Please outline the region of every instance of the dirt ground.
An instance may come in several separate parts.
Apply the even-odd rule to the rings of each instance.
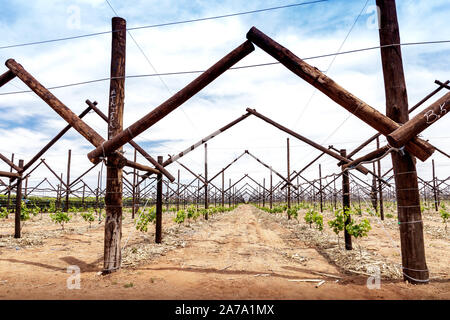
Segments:
[[[13,231],[13,217],[0,222],[0,299],[450,299],[449,250],[449,237],[444,234],[440,236],[439,222],[432,217],[426,216],[425,234],[427,261],[432,281],[427,285],[413,285],[402,282],[400,273],[395,273],[395,265],[401,262],[397,247],[399,243],[396,220],[388,221],[382,226],[372,219],[373,229],[368,237],[359,243],[363,249],[361,253],[358,249],[347,252],[337,245],[335,234],[331,234],[328,227],[322,232],[305,225],[304,221],[287,220],[285,216],[265,213],[251,205],[241,205],[232,212],[216,214],[206,221],[201,218],[195,222],[176,225],[172,220],[173,214],[165,213],[163,223],[163,244],[154,244],[154,226],[146,234],[136,231],[128,214],[123,223],[123,267],[120,271],[104,276],[98,274],[102,267],[103,243],[103,223],[94,222],[91,229],[78,215],[69,223],[64,231],[58,226],[51,223],[47,216],[26,222],[23,228],[23,239],[17,240],[10,237]],[[368,278],[367,263],[378,265],[382,269],[380,289],[369,289],[366,284]],[[80,289],[67,289],[69,275],[67,269],[71,264],[81,268]],[[317,287],[318,281],[310,280],[325,280],[323,284]],[[331,215],[325,215],[324,220],[330,219]]]

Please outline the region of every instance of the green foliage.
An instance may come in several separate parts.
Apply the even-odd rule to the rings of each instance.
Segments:
[[[356,239],[368,236],[368,232],[371,230],[371,226],[369,220],[367,219],[363,219],[360,223],[356,223],[355,220],[351,220],[350,222],[346,227],[347,232]]]
[[[137,231],[146,232],[148,231],[148,226],[149,222],[156,223],[156,207],[152,207],[147,210],[141,209],[138,210],[138,220],[136,226]]]
[[[62,226],[62,230],[64,230],[64,224],[70,221],[72,217],[72,216],[65,212],[59,210],[55,213],[51,213],[50,216],[51,220],[56,223],[61,225]]]
[[[344,211],[343,209],[339,209],[334,212],[335,218],[331,220],[328,221],[328,224],[332,230],[338,237],[339,240],[339,233],[344,230],[345,225],[345,221],[348,214],[348,208]]]
[[[186,217],[186,213],[185,210],[179,210],[177,213],[176,217],[174,218],[174,222],[175,222],[179,224],[183,223]]]
[[[24,201],[21,201],[21,205],[20,220],[25,221],[29,220],[30,218],[30,209],[28,209]]]
[[[1,207],[0,210],[0,218],[5,219],[7,219],[9,215],[9,212],[7,208],[5,207]]]
[[[293,218],[298,219],[298,212],[297,208],[293,207],[294,208],[289,208],[287,209],[287,213],[290,218]]]
[[[95,219],[93,212],[87,212],[85,213],[81,213],[81,217],[87,222],[89,222],[89,228],[91,227],[91,223],[96,220]]]
[[[309,223],[310,227],[311,227],[313,223],[314,223],[318,230],[322,231],[323,229],[323,217],[320,213],[313,209],[309,209],[306,213],[304,217],[304,219],[306,223]]]
[[[385,217],[390,218],[394,218],[394,215],[390,213],[387,213],[385,216]]]

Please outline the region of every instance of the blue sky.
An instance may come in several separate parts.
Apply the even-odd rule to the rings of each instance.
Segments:
[[[177,153],[244,113],[247,107],[253,108],[307,137],[325,145],[331,144],[350,150],[372,135],[374,131],[323,95],[279,65],[228,72],[186,103],[136,139],[154,156]],[[153,69],[128,35],[126,73],[130,75],[206,69],[245,40],[245,35],[250,27],[255,26],[303,58],[337,51],[367,0],[331,0],[326,2],[221,19],[132,31],[133,36],[151,62]],[[113,12],[104,0],[54,1],[0,1],[0,26],[3,30],[0,46],[59,38],[109,30]],[[110,34],[85,38],[0,50],[0,60],[14,58],[46,86],[51,86],[106,77],[109,75]],[[26,161],[66,125],[58,115],[32,93],[0,96],[0,147],[0,151],[7,156],[13,151]],[[127,26],[132,27],[213,16],[290,4],[302,1],[109,1],[119,15],[127,19]],[[252,117],[208,143],[210,172],[216,172],[247,148],[281,173],[286,171],[286,135]],[[379,50],[337,56],[327,74],[344,87],[380,111],[384,112],[384,93]],[[433,81],[437,79],[444,81],[449,78],[449,44],[403,47],[403,56],[410,106],[435,88]],[[421,1],[397,1],[402,42],[408,42],[449,39],[447,21],[450,14],[450,5],[445,0]],[[197,76],[197,74],[176,76],[152,77],[126,80],[124,124],[129,125],[153,109]],[[56,172],[65,172],[67,148],[72,148],[74,156],[73,177],[90,167],[85,152],[93,148],[72,130],[45,155],[54,164]],[[84,99],[97,100],[101,109],[106,113],[109,86],[108,81],[54,90],[54,94],[77,114],[86,107]],[[379,45],[378,31],[374,25],[374,0],[370,0],[342,48],[342,51]],[[424,132],[424,136],[445,151],[450,152],[448,121],[442,120]],[[293,168],[300,168],[316,156],[319,152],[291,137]],[[269,176],[266,169],[258,167],[250,157],[229,171],[229,178],[236,179],[248,172],[258,180]],[[199,172],[203,171],[203,147],[183,158],[183,162]],[[272,62],[272,58],[257,49],[237,65]],[[90,113],[85,121],[102,135],[106,133],[104,122]],[[440,164],[438,174],[444,178],[450,174],[449,160],[436,154],[435,161]],[[24,84],[16,79],[0,89],[0,93],[27,89]],[[338,171],[334,159],[327,158],[322,161],[324,175]],[[418,164],[419,173],[429,180],[431,172],[431,160]],[[307,61],[322,70],[328,69],[332,57]],[[305,173],[307,178],[317,178],[316,167]],[[36,179],[48,175],[44,170],[37,170]],[[184,170],[181,180],[191,181],[191,176]],[[390,161],[387,157],[383,162],[383,169],[389,169]],[[132,150],[126,146],[127,157],[132,157]],[[175,164],[168,168],[174,172],[179,168]],[[95,181],[96,175],[93,171],[91,180]],[[366,151],[376,148],[371,144]],[[8,169],[2,163],[0,170]]]

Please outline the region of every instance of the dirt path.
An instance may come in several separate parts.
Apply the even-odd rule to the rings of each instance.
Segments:
[[[431,283],[425,286],[415,286],[400,282],[381,282],[381,289],[369,290],[366,285],[367,277],[344,274],[314,249],[297,239],[292,231],[270,219],[262,219],[259,210],[249,205],[241,205],[237,210],[215,216],[208,222],[199,222],[195,227],[182,229],[182,245],[174,245],[166,250],[150,241],[145,245],[162,252],[160,256],[133,267],[127,267],[108,276],[101,276],[97,274],[101,267],[102,240],[103,230],[98,228],[85,233],[65,235],[59,238],[47,239],[44,245],[17,250],[13,248],[0,248],[0,299],[239,299],[450,299],[450,285],[448,281]],[[81,269],[81,290],[67,290],[67,265],[78,265]],[[314,282],[288,281],[304,279],[322,279],[326,282],[316,289]],[[168,228],[171,223],[166,223],[163,241],[171,242]],[[141,235],[133,234],[130,241],[131,251],[136,241]],[[124,229],[124,238],[128,237],[129,227]]]

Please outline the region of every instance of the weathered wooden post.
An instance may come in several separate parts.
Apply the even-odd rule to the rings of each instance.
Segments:
[[[321,164],[319,164],[319,188],[320,204],[320,211],[322,214],[323,210],[323,200],[322,183],[322,177],[321,168]]]
[[[206,210],[205,215],[205,220],[208,220],[208,210],[207,212],[208,206],[208,178],[207,173],[208,175],[207,164],[207,146],[206,142],[204,146],[205,150],[205,188],[205,192],[204,205]]]
[[[179,211],[180,195],[180,171],[178,168],[178,175],[177,179],[178,177],[177,184],[177,191],[176,206],[176,210]]]
[[[156,207],[156,223],[155,238],[155,242],[157,243],[161,243],[162,241],[162,173],[158,173],[160,174],[157,174],[157,186]],[[163,158],[162,156],[158,156],[157,160],[159,164],[163,164]]]
[[[395,152],[391,154],[393,166],[396,188],[399,226],[404,280],[416,284],[429,283],[429,275],[425,255],[422,218],[420,208],[420,199],[415,161],[414,157],[410,154],[411,150],[407,150],[402,154]],[[395,0],[388,1],[378,0],[376,2],[379,9],[379,15],[380,27],[379,31],[381,50],[386,99],[386,115],[394,121],[400,124],[408,122],[408,101],[402,61],[401,47],[395,44],[401,43],[400,39]]]
[[[270,205],[270,209],[272,209],[273,203],[273,181],[272,170],[270,166],[270,192],[269,199]]]
[[[352,241],[351,236],[348,232],[346,228],[347,226],[351,221],[351,217],[349,212],[350,206],[350,190],[349,175],[348,171],[344,171],[342,175],[342,190],[343,210],[345,217],[345,226],[344,230],[345,246],[346,250],[352,250]],[[341,148],[340,152],[341,156],[346,157],[346,150]]]
[[[221,203],[223,209],[224,207],[224,199],[225,201],[224,196],[224,169],[222,172],[222,186],[221,199]]]
[[[15,231],[14,238],[21,238],[21,213],[22,193],[22,176],[21,177],[17,178],[16,189],[17,187],[16,194],[16,199],[15,218]],[[23,168],[24,162],[24,160],[19,160],[19,168]]]
[[[136,178],[137,172],[136,168],[133,168],[133,177],[132,196],[132,219],[136,218],[135,217],[136,209]],[[134,152],[134,161],[136,164],[137,156],[137,151],[135,147]]]
[[[107,158],[107,175],[105,200],[106,210],[105,228],[104,251],[104,273],[110,273],[120,268],[121,262],[121,250],[122,222],[122,170],[118,164],[118,157],[115,153]],[[126,35],[126,21],[119,17],[112,17],[112,31],[111,72],[109,101],[108,118],[108,139],[111,139],[123,130],[124,89],[125,75]],[[116,150],[122,153],[122,146]]]
[[[66,185],[65,206],[64,211],[67,212],[69,211],[69,204],[70,186],[70,176],[71,158],[71,151],[69,148],[68,152],[68,156],[67,169]]]
[[[287,205],[290,210],[291,207],[291,195],[290,184],[291,180],[290,173],[290,151],[289,142],[289,138],[287,138],[287,179],[289,183],[288,182],[287,193]],[[290,219],[290,215],[288,213],[288,219]]]
[[[263,178],[263,207],[265,207],[265,178]]]

